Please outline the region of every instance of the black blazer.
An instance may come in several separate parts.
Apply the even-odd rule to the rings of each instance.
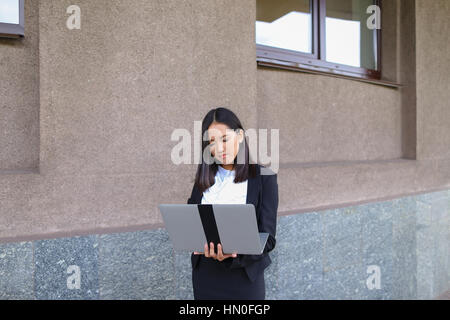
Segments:
[[[278,190],[277,175],[269,169],[264,169],[272,172],[272,175],[261,175],[261,171],[262,165],[258,164],[256,176],[248,179],[247,190],[247,197],[246,204],[254,204],[256,213],[259,232],[268,232],[269,236],[262,254],[256,255],[238,254],[236,258],[228,258],[222,261],[226,267],[233,268],[244,267],[250,280],[253,282],[260,273],[272,263],[268,252],[272,251],[275,247],[276,241],[275,237],[276,233],[277,213],[279,199],[278,198]],[[200,204],[203,195],[194,183],[191,195],[187,202],[189,204]],[[192,268],[196,267],[200,259],[201,255],[194,255],[192,252],[191,256]]]

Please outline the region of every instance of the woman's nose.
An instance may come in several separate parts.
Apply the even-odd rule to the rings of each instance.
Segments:
[[[217,150],[219,153],[223,153],[222,152],[224,149],[223,143],[222,142],[218,142],[217,145]]]

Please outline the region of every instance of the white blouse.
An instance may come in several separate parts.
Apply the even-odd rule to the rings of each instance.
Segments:
[[[200,204],[246,204],[247,192],[247,188],[248,180],[244,181],[245,182],[234,183],[235,174],[235,170],[229,170],[225,169],[220,165],[218,165],[218,170],[215,177],[215,183],[209,188],[203,192],[203,196]]]

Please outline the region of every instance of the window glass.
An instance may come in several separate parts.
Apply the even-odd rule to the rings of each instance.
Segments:
[[[257,0],[256,25],[256,43],[263,45],[308,53],[312,53],[312,10],[310,0]]]
[[[0,23],[20,24],[19,23],[19,0],[0,0]]]
[[[326,0],[326,7],[325,31],[326,35],[326,60],[330,62],[376,70],[377,68],[377,46],[376,29],[371,30],[367,26],[367,20],[372,14],[366,13],[368,7],[374,4],[374,0]]]

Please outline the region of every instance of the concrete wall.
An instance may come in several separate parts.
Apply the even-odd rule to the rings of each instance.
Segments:
[[[430,2],[422,0],[417,2],[416,19],[418,27],[416,36],[417,74],[418,135],[418,158],[422,160],[434,161],[444,175],[448,176],[450,153],[450,89],[449,79],[450,69],[450,44],[448,40],[448,33],[450,29],[450,2],[443,0]]]
[[[5,38],[0,38],[0,169],[2,173],[11,171],[16,172],[18,170],[27,172],[36,171],[39,166],[39,148],[40,144],[39,129],[39,81],[40,77],[39,70],[39,1],[30,1],[26,4],[24,14],[26,22],[26,37],[22,40],[13,40]]]
[[[389,3],[382,17],[389,22],[383,41],[383,77],[405,85],[399,89],[326,76],[259,67],[255,63],[255,26],[256,4],[254,0],[132,1],[117,0],[77,1],[82,13],[81,31],[66,29],[66,8],[74,2],[63,0],[25,0],[25,38],[21,40],[0,39],[0,108],[0,242],[12,242],[38,240],[46,238],[152,229],[164,226],[156,205],[160,202],[185,203],[191,191],[196,165],[176,166],[170,162],[170,152],[175,143],[169,138],[175,128],[193,129],[193,121],[200,121],[210,108],[227,105],[240,117],[245,128],[280,128],[279,216],[388,200],[408,195],[450,189],[450,152],[449,61],[450,51],[448,40],[450,8],[448,0],[398,0]]]

